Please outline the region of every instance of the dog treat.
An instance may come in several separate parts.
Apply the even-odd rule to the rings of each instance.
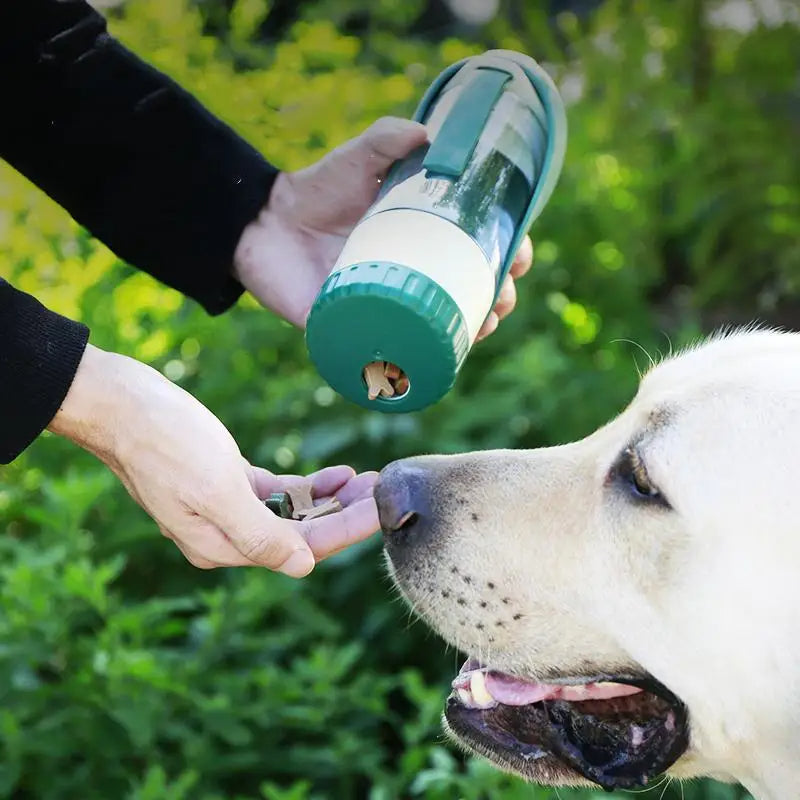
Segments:
[[[310,481],[299,481],[286,486],[286,490],[292,505],[292,518],[297,519],[301,519],[300,515],[305,511],[313,507],[313,499],[311,493],[311,486]]]
[[[394,363],[383,361],[373,361],[364,368],[364,378],[367,385],[369,399],[374,400],[381,396],[386,397],[401,396],[407,392],[409,387],[409,380],[403,371]]]
[[[408,391],[410,384],[408,377],[397,365],[390,362],[384,362],[384,375],[391,385],[396,396],[401,397]]]
[[[320,517],[339,512],[343,507],[337,498],[333,497],[325,502],[312,508],[300,511],[301,519],[308,520]]]
[[[408,391],[410,383],[408,377],[404,373],[400,373],[400,375],[394,384],[395,391],[398,396],[402,396]]]
[[[286,492],[272,494],[264,501],[267,508],[275,514],[285,519],[289,519],[293,518],[294,512],[292,501]]]
[[[375,400],[379,395],[389,397],[394,395],[394,388],[386,377],[385,372],[385,362],[379,361],[374,361],[367,365],[364,370],[364,378],[367,385],[369,400]]]
[[[308,484],[298,482],[287,487],[286,492],[272,494],[264,502],[268,509],[282,518],[300,520],[316,518],[339,512],[343,507],[336,497],[332,497],[315,507]]]
[[[390,362],[384,362],[384,374],[386,378],[390,381],[396,381],[401,375],[401,370],[394,364]]]

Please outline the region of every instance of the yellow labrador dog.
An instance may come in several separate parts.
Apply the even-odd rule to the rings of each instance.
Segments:
[[[449,733],[467,748],[528,779],[547,784],[597,784],[609,790],[642,786],[661,773],[682,777],[706,775],[744,784],[758,800],[800,799],[800,334],[747,331],[717,339],[662,363],[647,373],[632,404],[619,416],[587,438],[568,445],[532,451],[491,451],[452,456],[427,456],[394,462],[382,472],[376,491],[391,573],[413,609],[450,643],[468,654],[443,713]]]

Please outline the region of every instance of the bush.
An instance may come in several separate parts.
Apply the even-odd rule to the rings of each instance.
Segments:
[[[355,409],[326,387],[310,365],[300,334],[245,299],[223,318],[209,319],[196,306],[120,262],[8,167],[0,172],[3,274],[56,310],[88,322],[95,344],[151,362],[219,415],[250,459],[276,471],[304,471],[342,461],[367,470],[418,452],[547,445],[584,435],[621,408],[635,389],[637,343],[649,351],[681,346],[719,320],[780,319],[790,313],[800,271],[800,166],[796,146],[798,27],[774,22],[743,31],[705,21],[720,10],[701,1],[632,3],[607,2],[591,15],[549,18],[533,3],[505,2],[502,13],[482,28],[424,29],[425,3],[385,0],[371,5],[325,0],[300,3],[279,42],[264,44],[265,0],[222,2],[137,0],[112,13],[111,31],[193,92],[285,169],[305,165],[384,114],[409,114],[429,81],[449,62],[492,45],[527,50],[548,65],[569,97],[570,141],[563,178],[535,231],[537,268],[522,285],[519,308],[496,335],[473,351],[454,391],[438,406],[408,417],[387,417]],[[105,470],[91,458],[47,434],[2,474],[0,505],[7,533],[0,540],[0,797],[19,798],[130,798],[134,800],[308,800],[320,798],[555,798],[449,749],[439,730],[439,713],[457,660],[394,599],[375,540],[327,562],[307,582],[245,569],[200,572],[189,566]],[[746,796],[736,788],[705,782],[664,789],[663,798],[730,800]],[[610,795],[561,791],[563,800]]]

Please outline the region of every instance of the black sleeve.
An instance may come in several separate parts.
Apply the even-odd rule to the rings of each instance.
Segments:
[[[244,289],[231,276],[233,254],[241,232],[266,201],[277,171],[257,152],[165,75],[149,67],[107,34],[105,20],[83,0],[0,0],[0,156],[40,187],[121,258],[201,303],[210,314],[221,313],[234,303]]]
[[[88,330],[84,325],[71,321],[48,310],[36,300],[0,279],[0,464],[8,464],[32,442],[51,421],[67,393],[87,343]]]

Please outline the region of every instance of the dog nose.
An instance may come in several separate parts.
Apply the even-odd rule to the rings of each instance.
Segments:
[[[385,543],[389,549],[410,543],[430,516],[429,491],[429,477],[425,469],[410,459],[393,462],[381,471],[374,492]]]

